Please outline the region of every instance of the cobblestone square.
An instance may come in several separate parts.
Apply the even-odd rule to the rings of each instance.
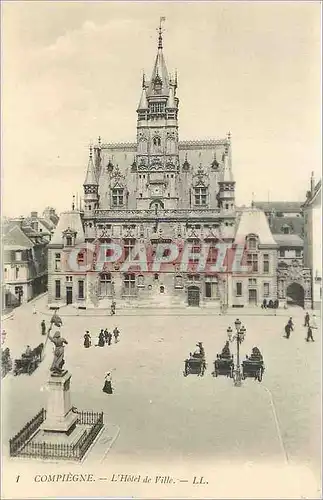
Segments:
[[[240,317],[247,330],[246,338],[241,347],[241,357],[248,355],[255,344],[263,354],[266,368],[262,384],[246,378],[241,388],[234,387],[232,380],[225,377],[214,378],[211,374],[214,360],[226,341],[226,329],[229,324],[234,327],[235,316],[202,316],[196,315],[166,316],[161,311],[139,316],[75,317],[62,315],[63,322],[62,335],[69,341],[66,350],[66,368],[72,373],[71,390],[73,404],[79,409],[104,411],[108,424],[116,429],[114,442],[109,439],[106,454],[101,443],[100,458],[91,453],[90,460],[103,459],[109,464],[117,460],[149,461],[160,460],[172,461],[211,460],[216,463],[230,462],[240,464],[276,464],[308,467],[319,481],[320,473],[320,373],[321,339],[317,329],[314,343],[306,343],[302,310],[296,309],[285,312],[287,316],[251,315]],[[52,357],[52,344],[48,342],[45,359],[31,376],[8,374],[3,381],[3,399],[5,403],[3,419],[3,438],[5,443],[47,403],[45,386]],[[41,298],[37,303],[37,314],[33,315],[31,303],[15,311],[14,319],[6,320],[7,346],[11,349],[13,357],[18,357],[27,344],[34,346],[44,339],[40,333],[40,321],[44,318],[48,321],[50,316],[41,313],[44,302]],[[184,360],[198,341],[203,341],[206,350],[207,370],[203,378],[193,375],[183,376]],[[83,348],[83,335],[88,329],[95,345],[100,328],[112,329],[116,326],[121,330],[120,342],[101,348],[94,345],[89,349]],[[114,394],[110,396],[101,392],[107,370],[112,372]],[[289,340],[283,338],[283,327],[291,313],[296,327]],[[235,346],[231,344],[231,350],[235,354]]]

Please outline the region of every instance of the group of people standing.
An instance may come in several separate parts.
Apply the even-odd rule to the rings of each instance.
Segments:
[[[306,312],[304,320],[304,325],[307,329],[307,336],[305,339],[308,343],[311,339],[311,341],[314,342],[313,333],[313,329],[317,329],[316,316],[314,313],[311,320],[310,316],[308,312]],[[290,317],[286,325],[285,326],[285,333],[284,337],[288,339],[290,338],[291,331],[295,330],[294,329],[294,325],[292,317]]]
[[[115,327],[112,333],[108,331],[107,327],[105,330],[101,329],[101,330],[98,337],[98,343],[96,346],[100,347],[104,347],[106,345],[110,346],[112,342],[112,338],[114,337],[114,341],[116,344],[119,340],[120,332],[117,327]],[[87,348],[91,347],[92,343],[91,335],[90,334],[87,330],[84,336],[84,347]]]

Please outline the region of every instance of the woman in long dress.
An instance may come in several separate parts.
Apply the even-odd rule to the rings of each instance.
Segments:
[[[62,372],[62,368],[65,362],[64,359],[64,344],[68,344],[68,343],[65,339],[60,336],[60,332],[58,331],[57,330],[52,338],[49,334],[48,337],[54,344],[55,346],[54,354],[54,358],[51,366],[50,371],[54,373],[59,374]]]
[[[111,374],[112,373],[108,372],[105,377],[105,381],[104,386],[102,390],[107,394],[113,394],[112,383],[112,379]]]
[[[89,333],[89,331],[86,331],[85,335],[84,336],[84,346],[85,348],[89,348],[91,345],[91,337]]]
[[[100,347],[104,347],[105,345],[105,341],[103,329],[102,328],[99,335],[98,346]]]

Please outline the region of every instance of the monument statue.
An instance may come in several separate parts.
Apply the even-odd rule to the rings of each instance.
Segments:
[[[62,337],[61,336],[59,331],[58,332],[57,330],[52,338],[49,334],[48,337],[55,346],[54,355],[54,357],[50,370],[52,372],[52,376],[59,375],[63,374],[63,369],[62,369],[65,362],[64,359],[64,344],[68,344],[68,342]]]

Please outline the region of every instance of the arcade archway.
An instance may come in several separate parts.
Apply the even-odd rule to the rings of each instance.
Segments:
[[[304,306],[304,302],[305,294],[303,286],[298,283],[294,282],[288,286],[286,290],[286,294],[287,304],[290,305],[294,305],[299,306],[303,308]]]

